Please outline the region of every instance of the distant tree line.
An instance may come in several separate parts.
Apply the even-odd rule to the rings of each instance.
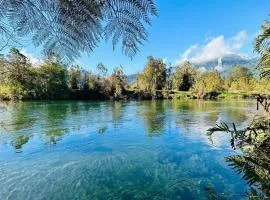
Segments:
[[[18,49],[12,48],[8,54],[0,59],[0,99],[4,100],[8,100],[57,99],[109,99],[140,98],[145,99],[168,98],[167,92],[177,93],[182,91],[190,93],[192,98],[214,98],[219,95],[225,97],[231,93],[248,95],[253,93],[270,94],[270,82],[268,77],[264,77],[260,79],[255,77],[248,68],[238,65],[229,70],[227,74],[222,76],[217,70],[202,72],[197,68],[187,61],[175,67],[168,66],[160,59],[156,59],[152,56],[148,57],[147,62],[142,72],[138,74],[134,83],[129,84],[125,75],[122,67],[115,68],[111,74],[108,74],[108,70],[101,62],[97,66],[97,73],[87,71],[76,65],[69,67],[64,64],[53,54],[49,55],[37,65],[33,65],[27,57],[21,53]]]
[[[126,78],[122,67],[115,68],[112,74],[107,76],[107,70],[101,62],[97,67],[98,74],[94,74],[93,72],[84,70],[77,66],[68,67],[62,63],[60,61],[56,56],[52,55],[47,56],[38,66],[34,66],[26,56],[21,53],[18,49],[12,48],[7,56],[3,56],[0,60],[0,99],[5,100],[31,100],[35,99],[40,100],[67,99],[98,99],[119,98],[125,91],[127,84]]]
[[[168,91],[169,90],[177,92],[178,91],[189,91],[194,98],[213,98],[221,94],[226,98],[226,94],[244,94],[248,95],[258,93],[266,94],[270,93],[270,80],[267,76],[260,79],[251,73],[250,69],[244,67],[240,65],[237,65],[232,68],[223,76],[216,70],[204,72],[199,70],[189,62],[187,61],[175,67],[173,74],[171,65],[167,68],[161,59],[154,59],[153,57],[149,57],[146,65],[144,69],[137,77],[135,83],[131,87],[149,96],[156,97],[158,90]]]

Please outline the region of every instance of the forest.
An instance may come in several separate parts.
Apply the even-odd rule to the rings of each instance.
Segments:
[[[11,48],[9,54],[0,58],[0,100],[33,100],[78,99],[82,100],[97,99],[153,99],[176,98],[193,98],[204,99],[227,98],[236,98],[249,97],[255,94],[270,94],[270,82],[268,77],[260,77],[252,73],[251,70],[240,65],[233,66],[225,75],[220,74],[217,70],[203,72],[188,61],[184,62],[177,66],[167,65],[161,59],[149,56],[142,72],[137,75],[135,81],[129,83],[122,67],[116,67],[111,74],[108,74],[108,70],[101,62],[96,67],[96,74],[92,71],[88,71],[77,65],[69,66],[65,64],[56,56],[52,54],[48,56],[38,64],[32,64],[28,58],[15,48]]]

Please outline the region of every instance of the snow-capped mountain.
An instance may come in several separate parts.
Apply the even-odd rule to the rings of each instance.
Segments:
[[[239,64],[243,66],[251,69],[255,69],[256,68],[256,64],[258,60],[259,59],[246,57],[234,54],[230,54],[232,55],[228,55],[221,58],[215,59],[206,62],[196,63],[192,63],[197,67],[206,70],[211,70],[215,69],[223,73],[227,72],[230,69],[236,65]]]
[[[211,60],[206,62],[196,63],[192,63],[193,65],[203,72],[210,71],[214,69],[218,70],[223,75],[227,73],[229,69],[233,68],[234,67],[239,64],[243,66],[244,67],[249,68],[254,74],[259,73],[254,69],[256,69],[256,65],[258,61],[258,59],[256,58],[251,58],[234,54],[229,54],[231,55],[227,55],[221,58]],[[134,82],[136,77],[138,74],[127,75],[128,82],[130,83]],[[173,67],[173,72],[175,71],[176,67]]]

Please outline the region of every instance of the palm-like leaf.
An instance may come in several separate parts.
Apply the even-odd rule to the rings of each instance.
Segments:
[[[112,38],[112,42],[114,47],[121,41],[123,53],[128,56],[133,57],[139,50],[139,46],[143,41],[147,39],[147,34],[145,24],[150,24],[150,17],[158,14],[153,0],[4,0],[0,6],[0,17],[2,17],[2,21],[8,21],[10,26],[15,27],[18,32],[18,35],[23,36],[31,34],[33,41],[36,46],[43,46],[45,53],[53,52],[66,59],[71,60],[79,56],[83,52],[91,52],[95,49],[104,35],[106,40]]]
[[[234,123],[232,129],[226,124],[222,122],[221,124],[209,129],[208,135],[210,136],[214,133],[218,131],[223,131],[231,134],[231,144],[233,148],[239,147],[243,149],[244,155],[236,155],[227,157],[226,160],[232,168],[233,168],[239,173],[243,174],[243,178],[250,184],[259,184],[262,191],[268,198],[270,195],[270,147],[270,118],[259,117],[254,120],[246,129],[242,130],[237,130]]]
[[[257,37],[255,41],[255,51],[259,53],[261,56],[261,58],[258,64],[258,68],[261,69],[261,76],[264,77],[270,77],[270,24],[268,21],[260,28],[262,29],[262,33],[259,35]]]
[[[260,181],[260,177],[256,172],[256,165],[253,163],[246,160],[244,156],[236,155],[234,156],[230,156],[226,158],[226,160],[229,164],[229,166],[230,166],[234,169],[239,173],[243,173],[244,174],[243,177],[249,184],[253,184]]]

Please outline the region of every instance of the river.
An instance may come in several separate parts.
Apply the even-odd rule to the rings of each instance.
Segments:
[[[224,157],[235,154],[240,153],[230,147],[229,136],[224,133],[217,134],[211,142],[206,134],[206,130],[221,121],[230,123],[234,122],[238,127],[243,127],[249,123],[256,108],[256,102],[251,100],[207,101],[192,100],[184,101],[133,101],[121,102],[99,101],[64,101],[0,103],[0,199],[32,199],[36,200],[41,199],[143,199],[205,199],[214,194],[226,196],[233,199],[233,195],[243,194],[247,191],[248,186],[241,176],[228,166]],[[240,199],[240,195],[235,199]]]

